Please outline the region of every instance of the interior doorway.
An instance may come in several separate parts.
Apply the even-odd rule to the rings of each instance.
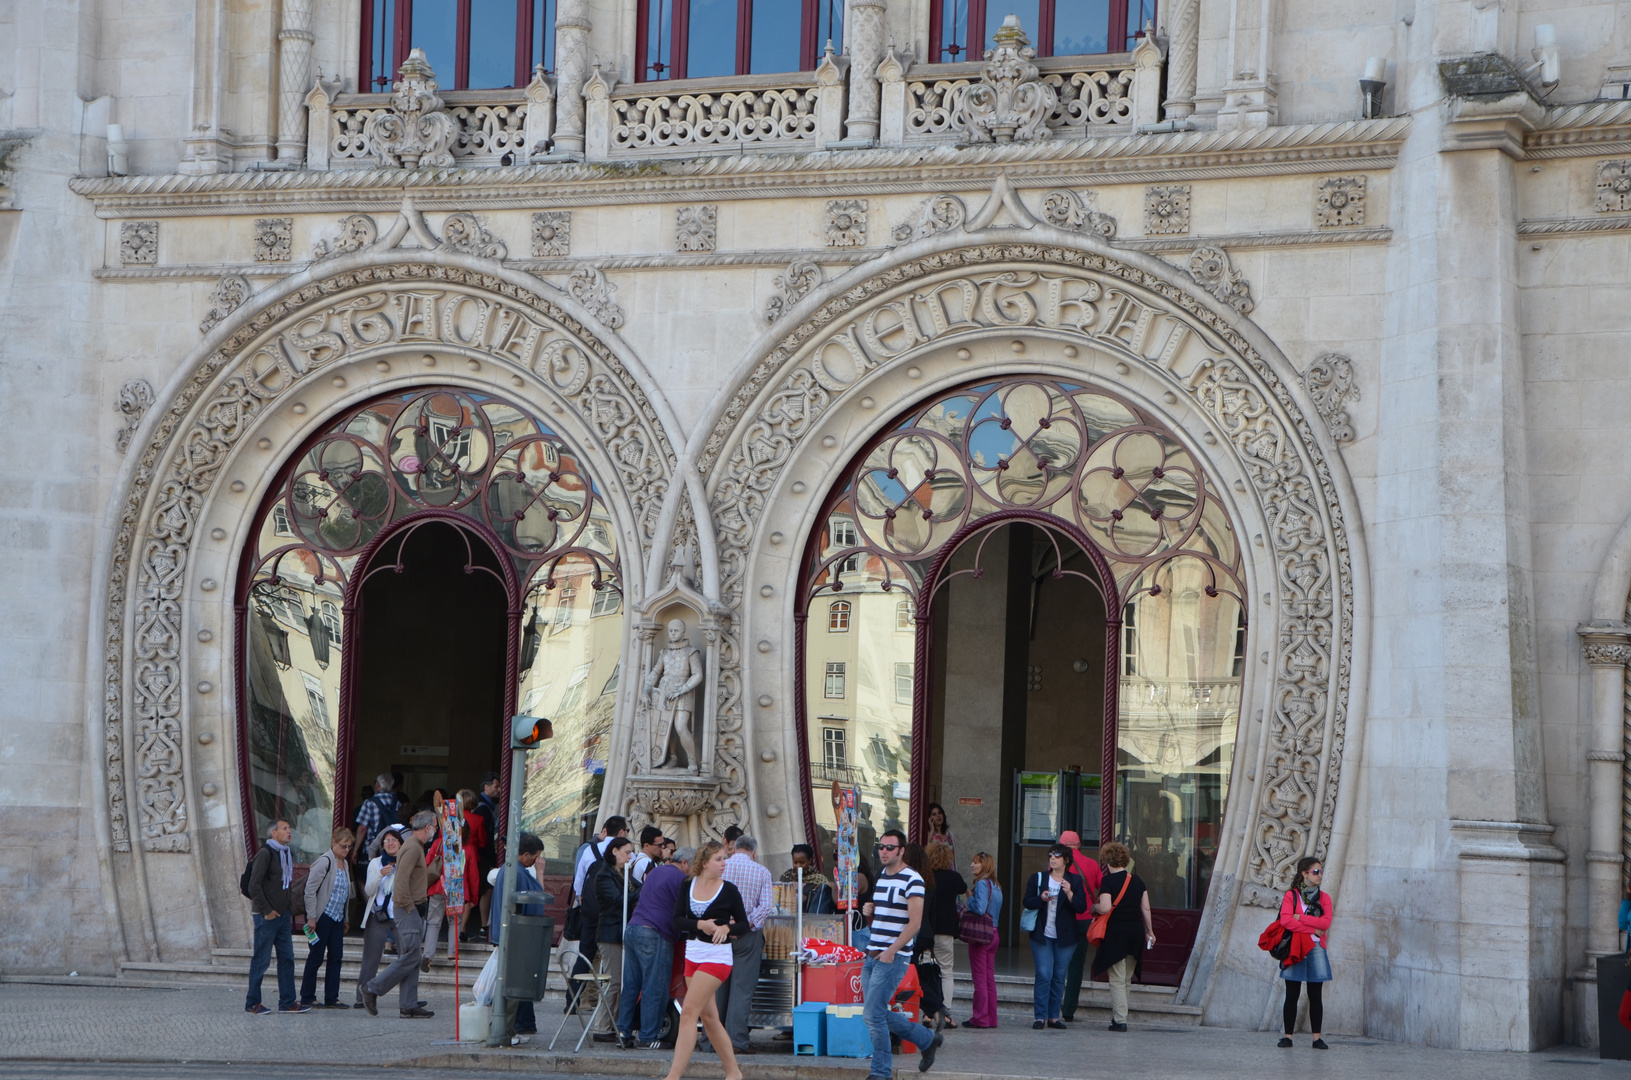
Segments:
[[[417,521],[379,545],[364,574],[354,615],[358,644],[355,673],[348,693],[353,727],[348,786],[339,793],[352,808],[380,773],[391,773],[408,806],[428,806],[431,790],[479,789],[481,776],[500,767],[506,664],[507,600],[499,557],[479,534],[445,519]]]

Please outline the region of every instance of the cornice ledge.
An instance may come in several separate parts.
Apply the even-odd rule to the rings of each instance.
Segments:
[[[500,208],[599,202],[691,200],[706,192],[727,197],[778,197],[933,187],[988,187],[996,173],[1007,172],[1018,187],[1028,178],[1049,186],[1069,181],[1132,182],[1239,175],[1317,172],[1338,168],[1391,169],[1412,124],[1408,116],[1256,129],[1049,140],[979,147],[941,146],[781,154],[763,153],[598,164],[562,163],[512,167],[251,172],[204,175],[159,175],[71,179],[70,189],[93,202],[99,217],[190,216],[248,211],[316,212],[396,207],[405,191],[424,209]]]
[[[1531,158],[1586,156],[1631,152],[1631,99],[1552,107],[1547,109],[1538,130],[1526,133],[1523,138],[1525,153]]]
[[[1389,243],[1394,232],[1388,227],[1367,229],[1361,228],[1227,234],[1208,236],[1165,236],[1119,239],[1109,242],[1113,248],[1153,253],[1189,252],[1202,245],[1220,246],[1229,251],[1291,246]]]
[[[1591,233],[1610,234],[1631,232],[1631,214],[1615,214],[1591,218],[1565,218],[1525,219],[1520,222],[1517,231],[1519,236],[1534,236]]]

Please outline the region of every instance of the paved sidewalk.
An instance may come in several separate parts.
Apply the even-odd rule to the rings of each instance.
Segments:
[[[243,1013],[241,990],[85,987],[8,982],[0,985],[0,1067],[6,1061],[255,1063],[258,1075],[277,1075],[263,1064],[281,1061],[428,1070],[657,1077],[668,1067],[666,1054],[615,1051],[602,1045],[575,1056],[564,1034],[557,1054],[543,1049],[560,1018],[558,999],[539,1006],[543,1037],[515,1051],[446,1044],[453,1034],[451,993],[432,991],[425,996],[437,1018],[414,1022],[396,1017],[394,994],[375,1018],[359,1010],[253,1017]],[[950,1080],[1021,1077],[1049,1080],[1098,1076],[1110,1080],[1165,1080],[1177,1076],[1261,1080],[1266,1073],[1344,1080],[1574,1080],[1593,1075],[1631,1080],[1631,1062],[1599,1062],[1594,1053],[1566,1047],[1534,1054],[1486,1054],[1422,1049],[1364,1039],[1332,1037],[1330,1052],[1314,1052],[1303,1034],[1294,1050],[1276,1050],[1272,1034],[1172,1025],[1137,1026],[1128,1034],[1109,1033],[1100,1023],[1075,1024],[1066,1032],[1032,1032],[1025,1016],[1012,1012],[997,1030],[951,1030],[932,1076]],[[862,1080],[865,1060],[793,1058],[789,1044],[755,1032],[756,1055],[741,1059],[747,1076],[764,1080]],[[720,1077],[718,1059],[699,1053],[689,1075]],[[897,1077],[916,1077],[917,1057],[896,1058]],[[576,1041],[577,1023],[566,1028]]]

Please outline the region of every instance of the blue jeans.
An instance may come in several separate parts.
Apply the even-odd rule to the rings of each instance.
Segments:
[[[862,980],[864,999],[863,1016],[872,1037],[873,1049],[870,1071],[870,1077],[885,1080],[893,1075],[891,1035],[896,1035],[922,1049],[928,1047],[935,1037],[930,1030],[911,1021],[906,1014],[891,1010],[889,1006],[908,966],[909,956],[903,951],[898,953],[892,963],[884,963],[874,954],[868,954],[863,967]]]
[[[1034,1019],[1042,1021],[1061,1018],[1062,1003],[1070,964],[1075,949],[1075,945],[1058,945],[1054,939],[1045,939],[1041,945],[1032,937],[1031,942],[1035,968],[1033,995]]]
[[[658,1041],[669,1001],[673,945],[652,927],[635,924],[626,927],[624,933],[624,961],[620,1007],[616,1027],[620,1034],[631,1034],[635,1029],[636,1005],[639,1009],[639,1042],[643,1045]]]
[[[279,998],[279,1008],[294,1008],[296,1004],[292,935],[292,916],[289,911],[269,921],[262,915],[254,915],[253,952],[250,966],[246,1009],[260,1004],[262,981],[276,950]]]
[[[304,969],[300,999],[303,1004],[312,1004],[315,1000],[317,970],[326,961],[324,1004],[336,1005],[339,1001],[344,932],[344,924],[324,914],[318,917],[314,927],[317,937],[316,943],[311,945]]]

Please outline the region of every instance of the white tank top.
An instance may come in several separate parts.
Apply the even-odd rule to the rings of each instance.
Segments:
[[[686,941],[685,958],[692,963],[701,964],[718,964],[731,965],[733,961],[733,950],[730,942],[719,944],[691,939]],[[696,878],[690,884],[688,893],[690,910],[694,918],[700,918],[717,896],[708,900],[698,900],[696,893]]]

